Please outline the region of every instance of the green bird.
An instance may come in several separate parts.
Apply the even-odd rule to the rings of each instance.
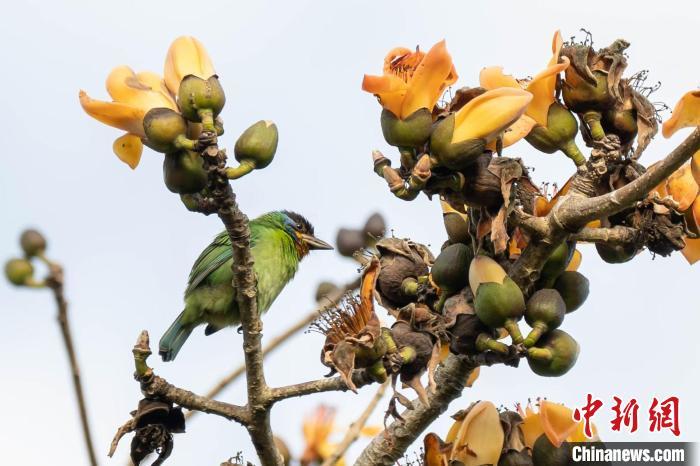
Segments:
[[[184,297],[185,307],[160,339],[159,352],[164,361],[173,361],[187,338],[197,326],[206,323],[205,334],[209,335],[225,327],[240,324],[240,316],[232,285],[232,252],[230,238],[225,230],[202,252],[192,267]],[[275,211],[263,215],[250,222],[251,238],[251,251],[254,261],[254,269],[257,279],[257,305],[260,313],[266,312],[282,290],[295,275],[300,261],[312,250],[330,250],[334,247],[314,236],[314,228],[302,215],[288,211]]]

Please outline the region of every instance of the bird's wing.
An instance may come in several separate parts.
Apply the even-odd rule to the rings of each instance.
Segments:
[[[209,276],[213,272],[232,258],[232,251],[230,239],[227,232],[223,231],[217,235],[213,241],[205,248],[195,262],[191,270],[188,280],[188,285],[184,295],[187,296]],[[251,246],[256,245],[258,234],[254,222],[251,222]]]

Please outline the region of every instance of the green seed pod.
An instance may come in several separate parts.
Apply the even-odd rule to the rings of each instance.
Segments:
[[[464,244],[458,243],[447,247],[439,254],[434,263],[431,270],[432,278],[434,282],[440,289],[448,294],[456,293],[468,285],[468,269],[474,254],[470,248]]]
[[[531,457],[528,453],[524,451],[519,451],[511,450],[500,456],[498,466],[533,466],[533,461]]]
[[[145,144],[152,149],[159,152],[166,153],[174,152],[183,148],[194,149],[194,141],[187,139],[188,126],[186,120],[179,113],[167,108],[153,108],[146,113],[143,121],[143,125],[146,136]]]
[[[24,286],[32,279],[34,271],[32,264],[27,259],[9,259],[5,265],[5,275],[9,282],[17,286]]]
[[[205,125],[205,130],[215,130],[214,119],[219,115],[225,104],[225,93],[216,75],[211,76],[206,80],[193,75],[189,75],[184,77],[180,84],[178,92],[178,105],[183,115],[188,121],[197,122],[201,122]]]
[[[166,186],[172,193],[187,194],[191,194],[199,192],[207,186],[207,174],[202,165],[202,160],[199,154],[195,152],[186,150],[167,154],[165,155],[163,165],[163,175]]]
[[[596,243],[595,246],[598,253],[602,260],[611,264],[618,264],[627,262],[634,258],[638,252],[636,246],[632,244],[618,245],[600,243]]]
[[[338,232],[336,239],[336,244],[338,252],[343,256],[352,258],[355,252],[362,250],[365,245],[365,235],[363,231],[353,229],[341,228]]]
[[[455,115],[453,113],[448,116],[437,123],[430,138],[430,144],[431,154],[436,157],[441,164],[446,167],[455,170],[463,169],[475,161],[485,150],[486,142],[482,139],[471,139],[457,143],[452,143],[452,139],[455,125]]]
[[[555,447],[549,440],[545,434],[542,434],[533,445],[532,456],[533,463],[538,466],[568,466],[571,461],[572,453],[571,446],[568,442],[564,442],[559,448]]]
[[[261,169],[267,167],[272,161],[276,152],[279,138],[277,126],[273,122],[261,120],[251,126],[243,132],[236,142],[234,149],[234,156],[239,163],[250,163],[256,169]]]
[[[528,363],[532,371],[541,376],[548,377],[558,377],[568,372],[574,365],[578,357],[580,348],[576,340],[567,333],[559,329],[555,329],[542,336],[538,342],[538,346],[529,348],[527,355]]]
[[[20,245],[26,256],[28,258],[43,254],[46,250],[47,244],[45,237],[39,232],[33,229],[28,229],[23,232],[20,237]]]
[[[607,73],[597,69],[593,73],[596,83],[594,85],[582,79],[571,80],[568,72],[562,88],[562,97],[567,108],[576,113],[584,113],[590,110],[606,110],[611,108],[614,101],[609,92],[607,81],[608,77]]]
[[[544,265],[540,273],[539,288],[551,288],[554,282],[559,275],[564,272],[571,259],[572,256],[575,249],[575,244],[570,245],[563,241],[552,253]]]
[[[569,313],[575,311],[584,303],[588,296],[589,292],[589,280],[582,274],[576,271],[565,271],[559,276],[555,282],[554,287],[560,294],[566,306],[566,312]]]
[[[429,138],[431,133],[433,121],[431,112],[426,108],[421,108],[403,120],[397,117],[391,112],[385,109],[382,111],[380,119],[382,131],[385,139],[390,145],[403,148],[415,148],[423,146]]]
[[[523,343],[525,347],[531,347],[536,343],[542,334],[557,328],[562,324],[566,311],[566,305],[559,293],[553,289],[540,289],[533,294],[527,302],[526,309],[524,316],[526,321],[533,329],[525,339]]]

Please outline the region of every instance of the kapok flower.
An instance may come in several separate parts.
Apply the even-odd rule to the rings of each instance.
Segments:
[[[83,108],[90,116],[107,125],[123,130],[126,134],[118,138],[113,145],[113,149],[116,155],[133,169],[138,165],[142,154],[143,146],[142,139],[146,137],[143,122],[144,116],[153,108],[165,108],[176,112],[177,108],[175,101],[168,91],[162,78],[156,74],[151,72],[136,73],[127,66],[117,66],[109,75],[106,82],[106,88],[112,99],[112,102],[96,100],[89,97],[85,91],[81,90],[79,94],[80,102]]]
[[[385,57],[382,76],[365,75],[362,84],[362,89],[376,95],[381,105],[399,119],[405,119],[418,110],[424,108],[432,110],[447,87],[457,81],[457,74],[448,51],[444,40],[437,43],[426,53],[419,50],[413,51],[403,47],[394,48]]]
[[[686,223],[691,231],[696,234],[700,234],[700,150],[693,155],[690,162],[682,166],[655,188],[661,198],[670,197],[677,203],[677,210],[685,215]],[[684,238],[686,246],[680,251],[691,265],[700,261],[700,238]]]
[[[551,444],[558,448],[564,441],[573,442],[597,441],[597,428],[591,427],[595,438],[589,439],[584,435],[584,421],[577,422],[572,419],[573,411],[566,406],[541,399],[539,403],[539,411],[535,411],[529,403],[524,411],[518,404],[518,412],[524,420],[520,426],[526,446],[533,448],[535,442],[542,434],[546,435]]]
[[[335,449],[335,445],[329,442],[329,438],[334,429],[335,409],[320,404],[316,409],[312,415],[306,418],[303,422],[303,432],[306,445],[300,460],[301,465],[305,466],[316,463],[320,464],[333,453]],[[341,458],[336,464],[336,466],[344,466],[345,461]]]
[[[682,128],[689,127],[696,127],[700,126],[700,89],[688,92],[679,100],[674,109],[671,118],[664,122],[662,130],[663,136],[667,138],[671,137],[675,132]]]
[[[181,36],[174,40],[167,53],[164,69],[164,76],[167,87],[173,96],[177,95],[180,84],[184,77],[189,75],[193,75],[201,79],[206,80],[216,74],[211,60],[203,44],[196,38],[189,36]]]
[[[576,146],[574,141],[578,128],[575,117],[556,100],[556,84],[559,74],[568,68],[570,62],[567,57],[559,57],[563,42],[560,31],[556,31],[552,44],[552,56],[546,68],[531,79],[519,80],[509,75],[504,75],[502,67],[488,67],[481,70],[480,77],[480,85],[486,89],[496,89],[501,87],[520,88],[524,89],[531,93],[533,97],[524,114],[503,136],[503,146],[506,147],[529,135],[533,135],[527,140],[539,150],[550,154],[558,150],[562,150],[578,164],[582,163],[585,159]]]

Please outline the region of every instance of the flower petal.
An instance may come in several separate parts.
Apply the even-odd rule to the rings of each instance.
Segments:
[[[536,441],[544,432],[541,419],[537,413],[533,412],[532,408],[528,405],[526,412],[520,414],[523,418],[523,423],[519,426],[523,434],[525,445],[532,449]]]
[[[471,100],[455,114],[455,127],[452,139],[453,144],[470,139],[484,139],[488,142],[494,139],[507,128],[514,124],[524,113],[532,98],[531,94],[520,89],[508,88],[499,88],[486,92]]]
[[[692,173],[695,180],[698,185],[700,185],[700,151],[697,151],[693,156],[690,162],[691,170]]]
[[[374,76],[372,75],[364,75],[362,89],[373,94],[378,98],[381,105],[392,113],[398,118],[401,115],[401,111],[405,96],[408,90],[408,85],[401,79],[393,75]]]
[[[479,377],[480,373],[480,367],[478,366],[470,372],[467,378],[467,380],[465,384],[465,387],[469,388],[473,386],[473,385]]]
[[[447,459],[443,451],[443,443],[437,435],[433,433],[429,433],[424,438],[424,466],[447,466]]]
[[[505,75],[503,72],[503,68],[499,66],[493,66],[491,67],[486,67],[482,69],[479,75],[480,86],[487,90],[497,89],[501,87],[510,87],[519,89],[523,89],[518,81],[511,75]]]
[[[553,36],[552,45],[552,57],[548,65],[558,64],[559,60],[560,53],[564,43],[562,35],[560,30],[557,30]]]
[[[581,252],[577,249],[575,249],[571,259],[568,264],[566,268],[566,271],[577,271],[582,261],[582,256]]]
[[[662,133],[665,138],[669,138],[677,131],[682,128],[700,126],[700,90],[696,90],[688,92],[679,100],[674,109],[671,118],[664,123],[662,129]]]
[[[685,164],[668,177],[666,184],[666,189],[669,195],[678,203],[680,211],[686,211],[691,205],[698,195],[699,187],[692,174],[690,164]]]
[[[433,46],[418,65],[408,84],[408,89],[405,96],[400,117],[404,119],[423,107],[432,110],[447,87],[457,81],[457,74],[452,62],[451,57],[447,51],[445,41],[443,40]]]
[[[113,147],[113,151],[121,161],[127,164],[130,168],[135,169],[138,165],[142,156],[143,144],[139,136],[132,134],[126,134],[114,140]]]
[[[532,129],[537,124],[534,119],[526,115],[523,115],[503,133],[503,147],[509,147],[522,139],[528,135]]]
[[[680,251],[689,263],[691,265],[692,265],[700,260],[700,239],[695,239],[685,238],[686,247]]]
[[[540,405],[539,414],[542,421],[543,430],[550,442],[557,448],[575,431],[577,424],[572,417],[572,410],[563,405],[554,403],[545,400],[541,400]]]
[[[533,78],[525,89],[533,95],[533,99],[527,109],[526,114],[535,120],[539,124],[546,127],[548,114],[550,106],[555,102],[555,92],[557,76],[569,66],[569,58],[563,57],[563,63],[552,64]]]
[[[163,86],[162,81],[155,73],[145,72],[138,75],[128,66],[118,66],[111,71],[107,79],[106,84],[107,91],[115,102],[121,103],[144,109],[144,113],[153,108],[165,107],[173,110],[177,110],[174,100],[167,92],[163,92]]]
[[[173,95],[177,95],[180,83],[185,76],[190,75],[194,75],[205,80],[215,74],[215,71],[211,60],[203,44],[198,40],[191,36],[180,36],[171,45],[167,54],[164,69],[165,82],[168,88]]]
[[[466,466],[479,466],[487,464],[497,464],[503,447],[504,435],[498,411],[490,401],[480,401],[470,409],[461,426],[453,446],[453,450],[450,459],[460,461]]]
[[[100,101],[90,98],[82,89],[79,94],[79,99],[82,107],[88,115],[107,125],[123,130],[130,133],[145,137],[142,120],[146,112],[144,109],[121,103]]]

